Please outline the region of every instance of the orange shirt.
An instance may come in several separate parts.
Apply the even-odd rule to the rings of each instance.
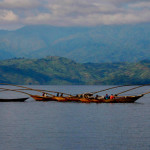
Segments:
[[[112,95],[111,94],[110,99],[114,99],[114,96]]]

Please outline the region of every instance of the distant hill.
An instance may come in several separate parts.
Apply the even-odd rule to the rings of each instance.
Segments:
[[[150,58],[150,24],[140,24],[136,25],[121,25],[109,26],[87,27],[58,27],[42,25],[40,26],[27,26],[17,30],[13,31],[8,31],[0,30],[0,59],[6,59],[15,57],[36,58],[41,58],[47,56],[59,56],[68,58],[82,63],[91,62],[99,63],[100,62],[136,62],[141,60]]]
[[[149,76],[150,72],[150,60],[146,60],[136,63],[81,63],[77,63],[69,59],[61,57],[45,57],[47,58],[35,59],[27,59],[21,58],[15,59],[11,59],[0,61],[0,83],[21,84],[27,85],[30,84],[40,84],[44,85],[52,84],[61,85],[65,84],[76,85],[105,85],[136,84],[150,84],[150,80]]]

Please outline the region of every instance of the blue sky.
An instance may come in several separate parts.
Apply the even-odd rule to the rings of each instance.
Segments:
[[[150,22],[150,0],[0,0],[0,29],[16,29],[26,25],[32,25],[45,24],[57,26],[91,26],[119,24],[134,24],[146,22]]]

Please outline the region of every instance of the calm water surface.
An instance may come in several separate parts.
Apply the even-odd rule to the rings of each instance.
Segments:
[[[136,103],[130,104],[98,104],[92,103],[88,104],[84,103],[74,103],[52,102],[37,102],[30,98],[25,102],[0,102],[0,150],[150,150],[150,93],[141,98]],[[105,86],[29,86],[35,88],[52,90],[64,92],[72,94],[101,90],[109,87]],[[18,93],[4,92],[0,92],[0,97],[24,97],[25,95]],[[145,87],[131,92],[130,94],[138,94],[142,93],[146,91],[150,91],[150,87]],[[109,94],[114,93],[117,93],[124,89],[111,90],[111,93],[108,91]],[[106,94],[104,91],[102,94]]]

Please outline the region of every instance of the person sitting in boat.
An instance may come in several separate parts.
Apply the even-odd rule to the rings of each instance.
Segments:
[[[113,94],[111,94],[110,99],[114,99],[115,98]]]
[[[59,97],[59,93],[58,92],[56,96]]]
[[[105,99],[109,99],[110,97],[107,93],[105,96]]]
[[[97,98],[100,96],[96,95],[95,99],[99,99]]]
[[[42,96],[47,97],[47,94],[45,93],[44,92]]]

